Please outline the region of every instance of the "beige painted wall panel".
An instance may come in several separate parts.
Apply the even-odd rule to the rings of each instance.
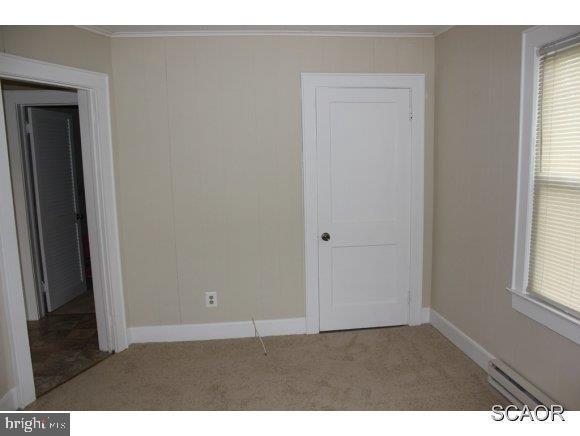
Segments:
[[[171,157],[170,153],[166,91],[166,75],[164,45],[162,40],[129,38],[123,41],[125,50],[121,52],[114,47],[113,52],[115,83],[115,101],[117,133],[117,181],[125,295],[129,325],[139,322],[145,325],[175,324],[180,322],[177,282],[171,177]]]
[[[442,315],[500,359],[504,360],[532,382],[569,408],[580,408],[580,347],[512,309],[510,295],[504,290],[511,277],[516,191],[520,71],[521,27],[456,27],[436,38],[436,70],[437,86],[436,111],[435,196],[432,290],[432,307]]]
[[[426,113],[425,158],[424,172],[425,183],[424,204],[424,234],[423,247],[424,251],[423,258],[424,265],[423,272],[423,307],[430,307],[431,303],[431,292],[432,270],[433,232],[434,190],[434,128],[435,116],[434,112],[435,100],[435,60],[434,39],[423,39],[423,69],[426,74]]]
[[[432,156],[434,43],[432,39],[417,38],[385,39],[359,38],[253,37],[185,37],[181,38],[112,39],[115,84],[119,91],[115,96],[118,117],[120,185],[125,277],[130,326],[175,322],[170,316],[154,318],[140,294],[146,292],[150,299],[162,291],[168,300],[176,302],[182,323],[196,323],[246,320],[252,317],[267,319],[304,316],[303,225],[302,197],[300,72],[426,73],[429,96],[427,104],[427,156]],[[137,132],[139,115],[150,110],[134,100],[145,90],[137,85],[151,68],[158,69],[166,59],[167,81],[159,72],[159,79],[166,87],[166,96],[162,95],[161,85],[151,83],[155,90],[149,104],[165,108],[168,123],[167,139],[157,138],[145,127],[142,133]],[[164,221],[162,234],[173,240],[174,248],[145,236],[156,228],[142,212],[143,200],[133,192],[143,183],[164,187],[152,189],[156,197],[163,196],[163,206],[159,207],[173,223],[174,231]],[[427,161],[426,254],[424,299],[428,302],[430,270],[431,172],[432,161]],[[164,277],[171,274],[170,263],[175,269],[175,279],[161,291],[153,289],[162,284],[151,280],[143,265],[158,264]],[[205,309],[204,291],[219,291],[219,306],[213,309]],[[135,170],[130,159],[139,149],[142,170]],[[136,247],[141,242],[140,262],[134,262]],[[152,57],[145,54],[163,47],[165,52]],[[132,152],[122,152],[127,147],[136,147]]]
[[[198,40],[168,40],[168,94],[170,102],[171,143],[174,168],[173,177],[176,232],[179,236],[177,244],[179,279],[184,323],[215,321],[231,316],[235,319],[248,319],[256,309],[256,293],[259,289],[259,256],[258,247],[259,223],[255,216],[259,202],[258,182],[260,162],[256,145],[256,121],[252,87],[248,80],[252,73],[252,48],[241,39],[231,43],[224,39],[211,39]],[[218,307],[210,311],[205,308],[204,291],[218,291]]]
[[[14,54],[20,56],[99,72],[110,73],[111,69],[110,46],[110,41],[108,37],[89,32],[72,26],[2,26],[4,42],[3,46],[6,53]]]
[[[438,147],[436,159],[436,178],[440,175],[452,185],[449,191],[436,192],[436,208],[446,217],[437,224],[445,228],[449,238],[440,242],[449,245],[448,250],[459,253],[470,249],[472,256],[442,256],[437,245],[440,241],[435,241],[434,265],[438,263],[445,266],[445,272],[436,278],[452,282],[454,286],[448,286],[445,293],[432,297],[435,305],[435,298],[456,303],[448,305],[454,309],[453,316],[463,324],[471,325],[469,321],[475,318],[478,325],[483,325],[483,292],[466,292],[467,288],[474,286],[473,279],[482,270],[489,270],[489,263],[495,259],[485,255],[496,246],[495,241],[487,236],[494,209],[492,202],[496,192],[485,187],[494,170],[490,162],[489,146],[483,145],[491,142],[490,116],[492,112],[489,99],[490,79],[489,58],[482,55],[488,48],[484,45],[486,37],[470,37],[450,47],[450,57],[459,60],[461,67],[459,74],[472,80],[477,86],[467,86],[461,81],[446,75],[445,62],[437,61],[442,70],[437,72],[439,89],[448,83],[452,84],[437,94],[440,98],[451,101],[460,101],[461,107],[456,103],[451,114],[444,113],[437,116],[453,125],[449,130],[439,129],[439,144],[456,139],[462,147],[450,148]],[[489,288],[489,276],[485,274],[477,285],[484,289]],[[477,199],[476,207],[467,207],[466,199]],[[464,332],[478,340],[476,332],[467,330]],[[468,227],[482,229],[478,232],[468,231]],[[469,57],[462,55],[464,51],[470,53]],[[448,68],[454,68],[456,64],[449,64]],[[489,37],[491,29],[484,35]],[[438,102],[438,107],[446,105]],[[453,271],[452,276],[447,271]]]
[[[367,73],[373,71],[373,62],[374,58],[373,47],[373,39],[365,38],[324,38],[319,41],[323,50],[322,65],[327,73]]]

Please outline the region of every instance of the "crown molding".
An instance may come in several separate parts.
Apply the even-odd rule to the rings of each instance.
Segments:
[[[296,31],[286,30],[234,30],[230,31],[226,30],[218,30],[214,31],[210,30],[194,31],[185,30],[171,31],[162,30],[158,31],[138,32],[112,32],[101,26],[79,26],[76,27],[104,36],[115,38],[137,38],[160,37],[237,37],[282,36],[286,37],[290,36],[299,37],[356,37],[379,38],[433,38],[448,30],[453,26],[448,26],[444,29],[436,33],[430,32],[426,33],[388,32],[371,32],[343,31],[312,31],[300,30]]]
[[[76,25],[75,27],[100,35],[105,36],[112,37],[113,33],[106,29],[100,26],[80,25]]]
[[[434,36],[436,37],[448,31],[453,27],[454,27],[453,25],[449,25],[447,26],[446,26],[440,30],[436,32],[434,32]]]
[[[436,35],[432,33],[408,33],[374,32],[351,32],[345,31],[341,32],[331,31],[268,31],[176,31],[132,32],[116,32],[110,36],[116,38],[141,37],[141,38],[152,37],[213,37],[217,36],[226,37],[242,37],[281,36],[286,37],[290,36],[297,37],[357,37],[380,38],[432,38]]]

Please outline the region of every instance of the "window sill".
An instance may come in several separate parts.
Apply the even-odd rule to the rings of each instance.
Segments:
[[[508,288],[507,289],[512,295],[512,307],[519,312],[540,323],[577,344],[580,345],[580,320],[571,315],[532,296],[519,291]]]

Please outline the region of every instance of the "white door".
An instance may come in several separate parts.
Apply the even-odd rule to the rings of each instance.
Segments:
[[[36,210],[38,225],[44,288],[47,304],[47,310],[51,312],[87,290],[85,278],[80,221],[81,217],[79,208],[74,159],[74,117],[73,112],[54,108],[28,107],[27,112],[34,182]]]
[[[345,88],[321,87],[316,89],[316,122],[318,182],[319,278],[320,331],[409,324],[410,219],[411,171],[411,140],[410,93],[408,89],[374,88]]]

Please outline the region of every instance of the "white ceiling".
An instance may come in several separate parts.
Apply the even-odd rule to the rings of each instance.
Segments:
[[[196,35],[200,36],[209,35],[309,35],[332,36],[373,36],[377,37],[400,36],[406,36],[431,37],[447,31],[451,26],[437,25],[413,25],[409,26],[395,25],[385,25],[363,26],[358,25],[348,26],[213,26],[191,25],[94,25],[90,26],[78,26],[87,30],[114,37],[149,36]]]

